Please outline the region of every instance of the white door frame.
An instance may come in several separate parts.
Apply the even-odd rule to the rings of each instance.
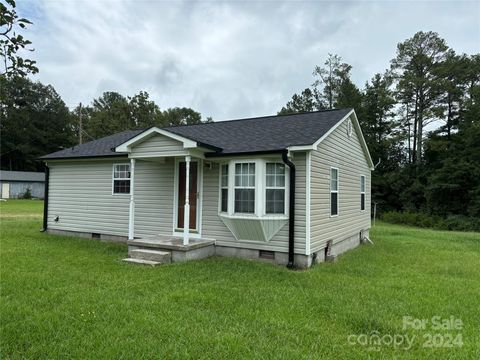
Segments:
[[[189,238],[200,238],[202,229],[202,219],[203,197],[203,160],[198,158],[193,158],[192,156],[191,163],[196,161],[197,165],[197,198],[196,221],[196,229],[190,229]],[[184,157],[175,157],[174,176],[174,198],[173,225],[173,235],[176,236],[183,237],[183,229],[178,229],[178,192],[179,170],[179,162],[186,162]]]

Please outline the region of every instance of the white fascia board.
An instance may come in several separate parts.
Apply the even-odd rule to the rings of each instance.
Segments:
[[[297,151],[304,151],[315,150],[316,148],[313,144],[312,145],[308,145],[292,146],[288,147],[287,150],[292,152]]]
[[[121,144],[115,148],[115,152],[130,152],[130,148],[134,145],[142,141],[146,138],[153,134],[159,134],[183,143],[184,149],[195,148],[197,147],[197,143],[194,141],[181,136],[162,129],[155,127],[153,127],[141,133],[129,140]]]
[[[372,160],[371,156],[360,126],[358,119],[354,110],[352,110],[353,123],[355,125],[359,139],[361,145],[367,158],[367,161],[371,170],[373,171],[374,169],[374,164]]]
[[[331,128],[320,138],[313,144],[315,150],[316,149],[317,149],[319,144],[326,138],[334,131],[346,120],[350,117],[353,112],[354,114],[354,112],[353,108],[350,112],[339,121]]]

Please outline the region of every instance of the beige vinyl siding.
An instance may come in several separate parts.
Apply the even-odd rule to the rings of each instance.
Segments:
[[[132,146],[132,151],[131,156],[136,158],[141,157],[159,157],[167,155],[186,155],[187,153],[183,147],[183,143],[179,141],[169,138],[163,135],[156,134],[144,141],[136,145]]]
[[[354,127],[351,137],[347,137],[347,122],[345,121],[321,142],[317,150],[312,151],[311,156],[311,254],[326,246],[327,241],[332,240],[335,244],[359,232],[370,228],[370,194],[371,174],[367,160]],[[338,168],[339,201],[338,216],[330,217],[330,167]],[[365,188],[366,192],[365,211],[361,211],[360,194],[360,181],[361,174],[365,176],[366,183]]]
[[[172,234],[173,228],[174,204],[174,158],[167,158],[164,163],[136,160],[135,187],[135,236],[162,234],[166,235]]]
[[[118,194],[112,195],[112,170],[113,164],[122,163],[129,163],[128,158],[111,160],[71,161],[67,162],[49,162],[50,172],[48,228],[53,229],[124,236],[128,235],[129,202],[130,194]],[[135,236],[152,235],[160,233],[165,234],[172,234],[174,164],[173,159],[167,159],[164,163],[137,160],[135,172]],[[54,222],[55,216],[59,216],[59,223]]]
[[[49,162],[50,172],[50,185],[48,227],[52,229],[123,236],[128,236],[129,194],[112,195],[112,172],[113,164],[122,163],[129,163],[129,159],[121,159]],[[172,234],[174,213],[174,158],[167,158],[164,162],[136,160],[135,177],[135,236],[139,237],[148,235],[161,234],[167,235]],[[202,237],[216,239],[218,245],[288,252],[288,223],[269,242],[247,241],[238,241],[218,216],[219,200],[219,165],[214,163],[212,169],[204,168],[202,223]],[[306,156],[302,153],[294,155],[294,162],[297,168],[295,253],[305,254],[305,222]],[[58,215],[60,220],[57,224],[52,220]]]
[[[219,164],[213,164],[213,168],[209,170],[204,171],[203,213],[202,236],[216,239],[216,245],[255,249],[288,252],[288,223],[268,242],[250,241],[237,241],[234,236],[222,221],[218,215],[219,207]],[[305,254],[305,210],[306,168],[306,157],[304,153],[298,154],[294,155],[294,162],[296,166],[297,175],[296,182],[295,242],[295,252],[299,254]]]

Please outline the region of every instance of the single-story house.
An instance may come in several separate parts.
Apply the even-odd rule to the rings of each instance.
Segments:
[[[66,234],[110,240],[125,240],[129,246],[128,261],[149,264],[190,260],[214,255],[264,259],[291,267],[305,268],[316,262],[328,259],[356,246],[368,238],[370,226],[370,191],[372,162],[354,109],[340,109],[287,115],[271,116],[182,126],[125,131],[41,157],[48,167],[44,229],[51,233]]]
[[[12,171],[0,170],[0,189],[1,193],[0,195],[2,199],[17,198],[22,198],[29,192],[32,198],[37,198],[44,199],[45,179],[45,174],[42,172]]]

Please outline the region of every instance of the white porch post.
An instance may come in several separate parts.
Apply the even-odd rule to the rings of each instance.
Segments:
[[[189,200],[190,178],[190,163],[191,159],[190,155],[185,157],[186,166],[185,173],[186,171],[185,188],[185,198],[184,215],[183,238],[183,245],[188,245],[189,243],[189,220],[190,210]]]
[[[130,159],[130,197],[129,218],[129,224],[128,239],[133,241],[134,237],[134,216],[135,208],[134,191],[134,187],[135,181],[134,183],[135,165],[135,159]]]

